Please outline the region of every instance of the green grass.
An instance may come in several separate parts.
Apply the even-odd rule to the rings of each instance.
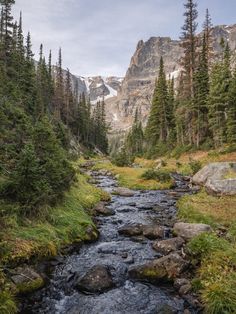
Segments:
[[[123,187],[125,187],[136,190],[160,190],[167,189],[171,188],[173,184],[172,180],[171,180],[167,182],[163,182],[156,180],[153,179],[147,180],[142,177],[144,173],[148,170],[148,166],[147,168],[145,168],[117,167],[110,162],[108,161],[96,161],[96,165],[92,168],[95,170],[107,170],[117,176],[118,184]]]
[[[13,314],[17,313],[17,307],[14,299],[9,291],[0,291],[0,313],[3,314]]]
[[[65,195],[64,199],[59,202],[57,206],[48,208],[44,212],[48,214],[43,218],[34,218],[29,219],[18,217],[14,210],[10,211],[6,215],[7,209],[0,212],[6,214],[1,218],[0,246],[0,257],[2,266],[12,266],[17,265],[33,258],[37,260],[49,256],[53,256],[57,254],[63,246],[77,242],[95,239],[97,236],[97,232],[90,215],[90,209],[101,200],[109,200],[109,195],[101,190],[89,184],[86,177],[79,174],[77,177],[77,181]],[[0,293],[0,313],[15,313],[15,305],[14,298],[10,292],[5,288],[11,284],[5,280],[0,271],[0,290],[4,291]],[[92,226],[93,231],[88,234],[87,228]],[[9,209],[11,206],[5,203],[5,208]],[[25,291],[30,287],[23,287]],[[1,205],[4,206],[3,202]]]
[[[198,289],[201,296],[202,301],[205,306],[205,312],[212,314],[227,314],[236,313],[236,232],[236,196],[230,196],[216,197],[208,195],[203,189],[201,192],[195,195],[190,195],[182,197],[178,203],[179,212],[178,215],[181,220],[194,223],[206,223],[212,226],[215,232],[210,234],[206,233],[199,236],[193,239],[188,243],[187,248],[188,252],[194,261],[201,264],[197,271],[196,276],[193,281],[194,286]],[[218,228],[223,228],[227,231],[225,237],[218,236]]]

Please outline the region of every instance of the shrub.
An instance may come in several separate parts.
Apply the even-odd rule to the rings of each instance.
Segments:
[[[172,179],[170,173],[168,171],[164,170],[147,169],[144,173],[143,173],[141,177],[146,180],[157,180],[161,182],[168,182]]]
[[[122,149],[119,153],[112,158],[112,163],[119,167],[123,167],[130,166],[134,163],[135,157],[127,153],[125,149]]]
[[[194,175],[195,174],[202,168],[202,165],[200,161],[190,160],[189,165]]]

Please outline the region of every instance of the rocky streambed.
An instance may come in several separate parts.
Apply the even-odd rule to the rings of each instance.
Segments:
[[[78,250],[73,250],[67,256],[58,258],[54,263],[49,282],[46,287],[24,298],[21,310],[22,314],[36,313],[55,314],[133,314],[182,313],[186,314],[193,313],[201,313],[201,306],[191,291],[190,272],[191,268],[184,252],[185,240],[194,234],[205,230],[206,226],[198,226],[198,231],[179,224],[175,225],[175,230],[178,236],[174,236],[173,231],[176,214],[176,202],[183,194],[192,192],[187,181],[176,175],[176,188],[170,191],[132,191],[125,189],[117,188],[117,182],[109,173],[101,172],[93,172],[92,174],[97,185],[113,195],[110,203],[100,203],[94,210],[97,214],[96,221],[100,234],[99,240],[94,243],[84,245]]]

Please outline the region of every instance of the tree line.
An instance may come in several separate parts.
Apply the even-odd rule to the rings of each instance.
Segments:
[[[60,48],[57,65],[53,67],[51,51],[47,61],[43,51],[43,45],[40,46],[38,63],[34,59],[30,33],[24,38],[22,27],[22,14],[17,23],[12,16],[12,7],[16,1],[12,0],[0,0],[1,9],[0,24],[0,202],[11,202],[19,205],[24,215],[37,213],[39,208],[56,202],[70,186],[76,176],[71,165],[70,144],[72,138],[90,151],[97,147],[101,152],[106,153],[108,148],[107,133],[107,127],[105,117],[104,101],[98,103],[93,109],[85,94],[78,95],[78,86],[74,84],[69,70],[64,71],[62,67],[62,54]]]
[[[202,33],[197,36],[197,20],[198,16],[197,3],[192,0],[187,0],[185,4],[185,21],[182,28],[181,43],[184,52],[181,61],[181,71],[179,77],[176,82],[171,78],[166,77],[164,62],[162,56],[160,62],[159,74],[156,81],[149,118],[146,127],[144,131],[145,135],[142,147],[143,152],[150,156],[157,154],[163,154],[177,147],[199,148],[220,148],[227,144],[232,145],[236,144],[236,68],[233,64],[233,55],[228,43],[221,39],[221,51],[217,56],[213,49],[212,26],[211,18],[207,8],[206,15]],[[125,144],[131,151],[134,147],[129,139],[136,131],[132,128],[126,140]],[[136,125],[137,121],[133,123]]]

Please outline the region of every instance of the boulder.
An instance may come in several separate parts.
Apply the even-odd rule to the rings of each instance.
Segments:
[[[219,162],[217,163],[212,163],[208,165],[201,169],[198,173],[193,176],[192,182],[198,185],[205,186],[208,193],[215,195],[236,195],[236,162]],[[229,172],[235,173],[235,177],[226,179],[225,177]]]
[[[114,210],[111,209],[105,206],[108,204],[104,202],[101,202],[99,203],[95,206],[93,210],[97,215],[110,216],[115,214]]]
[[[29,293],[39,289],[43,287],[45,283],[43,277],[39,274],[32,268],[28,266],[17,267],[13,272],[15,274],[11,276],[11,281],[15,284],[17,291],[17,293]]]
[[[159,253],[166,255],[172,252],[177,251],[181,249],[185,242],[181,237],[177,237],[175,238],[168,239],[166,240],[158,241],[154,242],[152,246],[154,250],[155,250]]]
[[[178,253],[172,253],[166,256],[149,262],[143,265],[139,266],[135,266],[130,269],[129,272],[130,277],[134,279],[144,280],[151,281],[167,281],[172,280],[180,275],[186,268],[188,264]]]
[[[216,180],[211,180],[210,178],[206,184],[206,190],[208,194],[215,195],[236,195],[236,179],[232,179]]]
[[[208,225],[204,224],[186,223],[180,222],[175,224],[173,229],[175,234],[179,237],[180,237],[186,240],[186,241],[190,240],[195,237],[205,232],[212,232],[212,228]]]
[[[143,226],[143,234],[146,238],[151,239],[153,239],[164,238],[165,234],[165,228],[161,226],[155,225],[146,225],[148,226]]]
[[[114,285],[109,269],[105,266],[101,265],[96,265],[98,266],[95,266],[86,273],[83,277],[79,279],[76,285],[76,288],[80,291],[84,292],[97,293],[101,293],[110,289],[115,286]]]
[[[118,230],[118,233],[125,236],[137,236],[142,235],[143,231],[143,226],[142,224],[138,224],[136,225],[128,225],[124,226]]]
[[[126,188],[118,187],[120,188],[116,188],[113,193],[120,196],[126,197],[130,197],[134,196],[135,192],[127,188]]]

